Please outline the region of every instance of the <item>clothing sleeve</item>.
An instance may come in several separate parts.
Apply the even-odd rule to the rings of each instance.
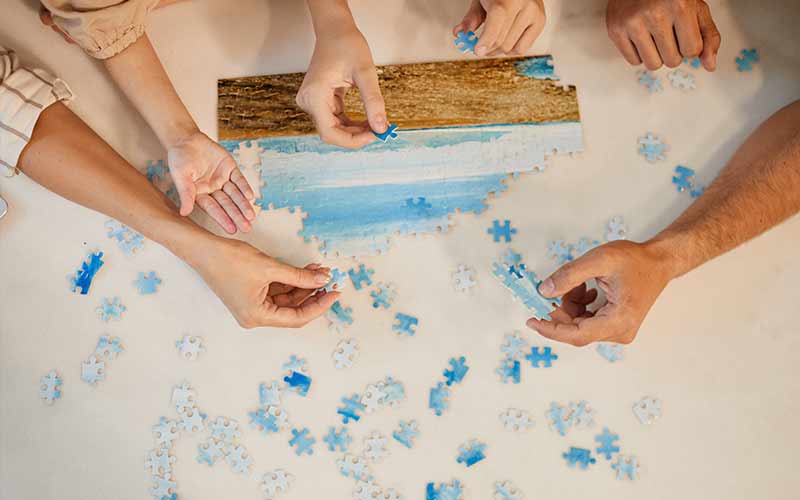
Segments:
[[[54,23],[90,55],[98,59],[107,59],[116,55],[135,42],[144,34],[146,16],[158,4],[159,0],[40,0],[45,8],[51,13]]]
[[[40,115],[47,107],[58,101],[69,101],[73,96],[71,90],[63,81],[52,76],[43,70],[31,69],[21,66],[14,51],[0,46],[0,174],[11,177],[17,173],[17,163],[20,155],[27,144]]]

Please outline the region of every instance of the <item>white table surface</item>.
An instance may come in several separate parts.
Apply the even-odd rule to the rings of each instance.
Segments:
[[[338,399],[390,374],[404,382],[409,397],[401,407],[368,416],[353,427],[358,442],[373,429],[389,434],[399,419],[417,418],[423,433],[413,451],[390,442],[391,456],[373,469],[380,485],[397,487],[410,500],[423,499],[425,482],[461,479],[468,499],[490,499],[493,481],[511,479],[530,498],[712,498],[717,499],[794,498],[800,486],[796,465],[800,343],[797,333],[800,219],[796,218],[670,285],[651,312],[623,362],[611,365],[593,350],[553,345],[560,358],[551,370],[524,370],[521,385],[500,385],[494,373],[503,334],[524,328],[525,312],[489,274],[491,263],[501,249],[484,234],[492,218],[510,218],[519,230],[512,245],[540,275],[556,267],[545,255],[548,240],[601,236],[605,222],[614,214],[624,214],[634,239],[646,239],[678,215],[691,202],[668,182],[673,166],[679,163],[696,168],[700,182],[709,183],[745,136],[774,111],[800,96],[799,10],[789,2],[713,2],[712,9],[724,38],[716,74],[697,72],[698,89],[685,94],[668,87],[660,95],[648,96],[606,37],[602,1],[548,2],[549,25],[531,53],[553,53],[558,75],[577,86],[585,138],[584,154],[553,159],[547,173],[520,177],[482,216],[460,216],[447,236],[396,239],[389,255],[365,260],[379,280],[395,282],[400,292],[396,309],[420,316],[418,335],[402,340],[390,332],[391,313],[371,309],[367,292],[346,291],[343,301],[354,307],[355,323],[349,333],[361,343],[361,356],[351,370],[335,371],[330,357],[337,340],[322,320],[299,332],[265,329],[243,332],[192,270],[152,241],[129,259],[105,236],[104,217],[60,199],[24,177],[0,181],[0,192],[11,208],[0,224],[0,499],[148,499],[144,457],[152,445],[151,427],[161,415],[175,416],[168,399],[173,385],[186,378],[199,391],[199,406],[211,416],[232,416],[244,426],[242,441],[255,459],[251,478],[235,476],[224,463],[209,470],[195,462],[197,435],[177,441],[175,473],[182,499],[261,498],[255,475],[280,466],[298,478],[286,499],[349,498],[353,482],[340,476],[320,436],[334,422]],[[147,30],[178,90],[203,129],[214,134],[217,78],[305,70],[314,43],[302,0],[189,1],[154,14]],[[78,96],[72,108],[138,168],[164,155],[151,132],[113,86],[99,65],[40,26],[31,1],[1,0],[0,43],[16,48],[27,64],[40,64],[68,81]],[[466,1],[397,0],[392,2],[351,1],[355,14],[379,64],[459,58],[448,33],[465,9]],[[604,459],[587,472],[568,468],[560,454],[570,446],[594,447],[594,431],[572,431],[566,438],[549,431],[543,414],[551,401],[566,402],[586,398],[597,411],[597,423],[620,433],[623,451],[638,456],[644,472],[636,483],[617,481]],[[281,364],[294,352],[308,360],[314,381],[309,398],[287,397],[285,406],[297,425],[309,427],[318,440],[314,457],[296,457],[288,448],[286,435],[265,437],[247,426],[246,412],[258,406],[257,383],[278,378]],[[298,264],[321,259],[314,247],[296,238],[301,216],[262,212],[248,240],[264,251]],[[454,355],[465,355],[472,367],[463,385],[454,390],[449,413],[437,418],[427,408],[427,391]],[[122,337],[126,351],[107,366],[107,379],[93,388],[80,381],[80,367],[103,332]],[[106,251],[106,264],[87,297],[70,294],[64,279],[94,246]],[[655,131],[671,145],[667,161],[651,165],[636,154],[636,137]],[[521,436],[503,431],[496,416],[507,407],[525,408],[535,416],[537,426]],[[651,427],[641,426],[631,413],[632,402],[648,394],[663,399],[663,417]],[[468,470],[454,460],[459,445],[472,437],[488,442],[488,459]],[[38,399],[38,378],[54,368],[64,377],[63,397],[51,408]],[[462,262],[478,269],[478,286],[467,296],[452,292],[449,274]],[[102,297],[119,295],[129,308],[121,322],[101,323],[93,311]],[[172,343],[185,333],[203,336],[207,349],[195,363],[180,360]],[[165,282],[156,296],[138,296],[130,283],[139,271],[156,270]],[[753,73],[737,73],[733,59],[742,48],[758,47],[762,60]]]

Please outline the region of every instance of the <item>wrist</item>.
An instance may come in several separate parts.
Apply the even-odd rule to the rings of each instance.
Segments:
[[[312,22],[315,34],[318,39],[338,35],[345,32],[350,32],[358,29],[349,7],[347,0],[306,0],[311,14]]]
[[[661,275],[665,276],[668,282],[690,271],[694,266],[691,265],[689,255],[689,244],[681,234],[663,231],[642,244],[644,248],[655,262]]]

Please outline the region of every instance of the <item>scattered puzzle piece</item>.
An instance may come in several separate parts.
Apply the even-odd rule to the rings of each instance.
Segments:
[[[247,450],[242,446],[236,446],[231,449],[225,457],[226,461],[230,466],[234,473],[248,474],[249,468],[253,461],[252,457],[247,456]]]
[[[520,362],[515,359],[507,358],[501,359],[501,365],[494,371],[500,376],[503,383],[513,382],[515,384],[519,384],[521,379],[520,368]]]
[[[426,483],[426,495],[425,500],[463,500],[463,487],[459,480],[454,480],[450,483],[440,483],[436,485],[432,482]]]
[[[111,337],[107,335],[103,335],[98,340],[95,351],[95,355],[104,357],[114,360],[118,354],[124,351],[124,349],[121,344],[121,339],[118,337]]]
[[[352,367],[354,361],[358,354],[358,345],[356,339],[347,339],[339,342],[332,355],[336,369],[343,369]]]
[[[113,297],[113,299],[106,298],[102,299],[101,305],[96,308],[96,310],[102,321],[107,322],[112,319],[116,320],[120,320],[122,314],[128,309],[123,305],[118,297]]]
[[[178,437],[179,431],[177,422],[169,420],[162,416],[157,424],[152,429],[157,447],[168,449],[172,447],[172,442]]]
[[[494,500],[522,500],[523,496],[521,492],[509,481],[502,482],[495,482],[494,487]]]
[[[476,440],[471,440],[471,441],[463,445],[459,449],[459,454],[457,458],[457,463],[463,463],[468,467],[469,467],[486,458],[485,451],[487,445]]]
[[[174,489],[178,486],[175,482],[171,480],[171,473],[166,473],[163,477],[153,476],[154,486],[150,491],[151,495],[160,498],[165,497],[169,498],[169,495],[174,493]]]
[[[620,439],[617,434],[611,433],[607,427],[604,428],[602,433],[597,435],[594,440],[600,444],[596,449],[597,454],[601,456],[605,456],[606,460],[610,460],[613,454],[619,452],[620,450],[619,446],[613,444]]]
[[[561,436],[565,436],[573,421],[570,418],[570,411],[568,408],[561,406],[554,402],[552,402],[549,409],[546,413],[546,415],[550,428],[558,432]]]
[[[287,383],[289,388],[301,396],[306,396],[311,384],[311,378],[304,374],[299,372],[293,371],[290,376],[284,376],[283,381]]]
[[[352,442],[352,438],[345,427],[340,427],[338,432],[335,427],[331,426],[327,435],[323,437],[323,441],[327,443],[329,451],[336,451],[336,447],[342,452],[346,452],[349,445]]]
[[[98,361],[96,357],[92,354],[87,361],[82,363],[81,380],[92,385],[105,378],[105,374],[104,370],[105,364],[103,361]]]
[[[414,419],[409,421],[400,421],[399,423],[400,429],[393,432],[392,437],[409,449],[413,447],[415,438],[419,436],[418,424]]]
[[[377,500],[381,494],[381,488],[374,483],[372,479],[366,480],[358,480],[352,495],[353,500]]]
[[[103,252],[96,251],[89,254],[85,261],[81,263],[81,267],[76,271],[75,275],[68,278],[70,283],[70,291],[77,292],[80,288],[80,294],[84,295],[88,294],[92,283],[99,269],[104,265],[103,256]]]
[[[511,242],[512,238],[512,235],[516,234],[517,230],[511,228],[511,224],[509,220],[505,220],[501,226],[499,220],[495,220],[492,224],[492,228],[488,229],[487,233],[493,236],[493,242],[500,242],[501,238],[505,240],[506,243]]]
[[[116,239],[119,247],[126,255],[130,256],[143,247],[144,239],[143,235],[137,232],[113,219],[108,219],[105,224],[108,229],[107,235],[109,238]]]
[[[371,277],[374,273],[374,270],[370,269],[366,269],[364,264],[360,264],[358,270],[352,269],[349,270],[348,273],[353,285],[356,290],[361,290],[363,286],[372,286],[372,281]]]
[[[455,289],[461,292],[466,292],[476,285],[476,281],[474,279],[475,272],[473,269],[461,264],[453,275],[452,281]]]
[[[198,445],[198,455],[195,460],[199,463],[204,463],[212,467],[216,461],[224,457],[225,455],[224,451],[225,445],[222,441],[218,441],[210,437],[206,442]]]
[[[361,418],[358,414],[359,411],[363,411],[365,407],[360,401],[360,397],[358,394],[354,394],[349,398],[345,397],[341,400],[344,406],[341,408],[337,409],[337,414],[342,415],[342,423],[347,424],[352,420],[357,422]]]
[[[363,480],[371,477],[368,466],[362,457],[349,454],[345,454],[342,458],[337,460],[337,465],[342,475],[358,480]]]
[[[505,429],[508,430],[517,432],[526,430],[533,426],[535,423],[527,411],[511,408],[509,408],[500,414],[499,418],[503,424]]]
[[[587,469],[590,464],[596,463],[596,459],[591,456],[591,450],[574,447],[570,447],[569,451],[562,454],[563,457],[567,460],[567,464],[571,467],[574,468],[576,464],[582,469]]]
[[[624,353],[623,347],[621,344],[605,342],[600,342],[596,344],[596,351],[603,357],[612,363],[619,361],[623,359]]]
[[[757,63],[760,62],[760,57],[756,49],[744,49],[740,52],[741,56],[734,58],[737,65],[737,71],[742,72],[747,72],[752,71],[753,67],[752,68],[753,63]]]
[[[431,388],[429,396],[429,408],[433,409],[437,416],[441,416],[444,410],[445,410],[449,407],[448,400],[450,393],[449,389],[440,381],[435,388]]]
[[[57,399],[61,397],[61,392],[62,380],[58,375],[55,370],[51,370],[48,374],[40,379],[40,387],[39,392],[40,396],[47,404],[52,405],[55,401]]]
[[[511,359],[518,360],[522,359],[525,355],[526,351],[530,348],[528,341],[521,336],[520,332],[513,332],[513,333],[505,335],[505,343],[500,347],[501,352]]]
[[[650,94],[654,93],[659,92],[663,89],[660,78],[651,72],[643,70],[638,72],[638,80],[639,84],[643,86]]]
[[[157,287],[161,284],[162,280],[156,276],[155,272],[151,271],[147,274],[141,272],[138,274],[138,278],[133,283],[136,287],[140,295],[153,294],[157,292]]]
[[[276,380],[267,385],[262,382],[259,386],[259,404],[264,407],[280,405],[283,389]]]
[[[168,450],[164,449],[157,449],[149,451],[145,459],[145,470],[150,472],[152,476],[161,476],[168,473],[171,473],[172,465],[176,460],[176,457],[169,455]]]
[[[632,481],[638,476],[639,466],[637,458],[634,456],[628,456],[618,455],[616,462],[612,464],[612,469],[616,470],[617,479],[621,480],[628,479]]]
[[[474,52],[479,39],[476,34],[472,31],[462,32],[464,31],[459,31],[456,36],[454,43],[457,49],[462,52]]]
[[[680,69],[676,69],[668,73],[667,77],[673,87],[683,91],[693,90],[696,86],[694,78],[691,74],[687,73]]]
[[[605,237],[607,241],[627,240],[628,229],[622,216],[615,216],[608,222]]]
[[[645,397],[638,401],[633,406],[633,411],[638,420],[643,424],[652,424],[661,416],[661,402],[659,399],[651,397]]]
[[[552,362],[558,359],[558,355],[552,353],[552,349],[548,346],[540,352],[540,347],[532,347],[530,354],[526,355],[525,359],[529,361],[534,368],[538,368],[541,362],[543,367],[548,368],[552,367]]]
[[[249,412],[248,415],[250,419],[250,423],[251,427],[257,429],[264,434],[267,435],[271,433],[276,433],[280,430],[275,416],[268,413],[266,409],[261,408],[257,410]]]
[[[578,429],[589,428],[594,426],[594,410],[590,407],[586,401],[570,402],[570,414],[569,419],[571,425]]]
[[[665,154],[669,147],[661,141],[658,137],[648,132],[647,135],[638,139],[639,148],[638,153],[646,158],[647,161],[653,163],[660,160],[664,160],[667,156]]]
[[[181,339],[176,341],[175,344],[181,357],[191,361],[196,360],[200,352],[205,351],[205,349],[202,344],[202,338],[195,336],[186,335]]]
[[[363,451],[362,453],[365,458],[375,463],[380,462],[385,457],[389,455],[389,451],[386,449],[387,439],[384,435],[374,430],[368,437],[364,439]]]
[[[336,333],[342,333],[344,329],[353,324],[352,312],[352,308],[348,307],[345,307],[337,300],[325,314],[325,316],[329,323],[329,330],[330,330]]]
[[[289,445],[295,447],[295,453],[299,456],[304,453],[309,455],[313,455],[313,445],[316,441],[316,439],[309,436],[309,432],[308,428],[303,428],[302,430],[294,429],[291,430],[293,437],[289,441]]]
[[[303,373],[307,373],[306,363],[305,359],[299,358],[295,355],[291,355],[290,360],[282,365],[283,370],[284,370],[288,373],[296,372]]]
[[[701,65],[701,61],[699,57],[694,57],[690,59],[688,58],[683,58],[682,63],[684,64],[688,64],[691,68],[695,69],[699,69]]]
[[[212,434],[212,438],[222,441],[229,444],[240,437],[241,433],[238,429],[238,424],[235,420],[222,417],[218,417],[215,421],[210,424],[209,428]]]
[[[574,259],[573,252],[573,246],[561,240],[558,240],[549,242],[547,248],[548,256],[556,260],[559,264],[563,264]]]
[[[262,476],[261,483],[262,490],[264,493],[266,499],[270,500],[276,497],[280,493],[286,493],[289,489],[292,482],[294,481],[294,477],[290,474],[280,469],[277,469],[266,473]]]
[[[401,313],[397,313],[395,316],[395,322],[392,326],[392,330],[398,332],[399,335],[413,336],[416,332],[416,328],[419,322],[418,318]]]
[[[466,365],[466,361],[464,356],[462,356],[457,359],[452,357],[449,361],[450,368],[444,370],[443,374],[446,380],[446,385],[450,386],[454,383],[461,383],[463,379],[469,370],[469,366]]]
[[[396,296],[396,292],[392,284],[378,283],[378,290],[370,292],[371,297],[374,299],[373,306],[375,308],[383,307],[384,309],[388,309],[390,307]]]

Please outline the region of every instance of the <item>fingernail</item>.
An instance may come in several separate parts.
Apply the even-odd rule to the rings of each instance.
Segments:
[[[550,278],[545,279],[539,286],[539,291],[542,295],[549,296],[555,292],[555,286],[553,280]]]
[[[315,282],[321,285],[325,285],[329,282],[331,278],[329,274],[327,273],[322,272],[319,272],[315,273]]]

